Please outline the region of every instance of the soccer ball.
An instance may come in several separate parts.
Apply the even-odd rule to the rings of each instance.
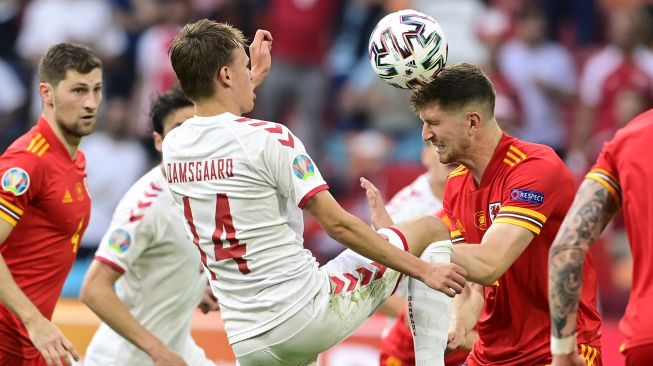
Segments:
[[[369,41],[369,58],[372,68],[379,77],[391,85],[403,89],[413,89],[426,84],[443,69],[447,61],[448,47],[446,37],[442,28],[432,17],[414,10],[401,10],[387,15],[381,19],[373,31]]]

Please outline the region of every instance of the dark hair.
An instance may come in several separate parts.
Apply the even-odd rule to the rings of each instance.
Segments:
[[[245,44],[246,40],[241,31],[229,25],[205,19],[184,26],[180,33],[174,40],[169,49],[169,54],[173,68],[184,92],[190,100],[196,101],[210,97],[214,94],[214,79],[217,72],[224,66],[229,64],[233,58],[232,51],[241,45]]]
[[[477,66],[467,63],[460,63],[445,68],[430,82],[413,93],[410,99],[411,106],[416,114],[424,106],[431,103],[437,103],[439,107],[447,111],[455,111],[472,103],[476,103],[484,105],[490,115],[493,115],[495,103],[495,91],[491,82],[488,78]]]
[[[41,82],[46,82],[55,86],[61,81],[65,79],[68,70],[73,70],[81,74],[87,74],[97,68],[101,68],[102,64],[100,60],[93,52],[90,48],[82,45],[67,43],[60,43],[49,48],[40,61],[38,67],[39,78]]]
[[[181,89],[176,87],[164,93],[159,95],[153,103],[150,112],[150,118],[153,130],[162,135],[164,127],[163,124],[165,118],[178,109],[194,105],[191,101],[186,97]]]

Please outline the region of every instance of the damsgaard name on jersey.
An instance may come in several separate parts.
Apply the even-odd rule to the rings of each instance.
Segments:
[[[168,183],[181,183],[201,181],[205,181],[230,178],[233,177],[233,158],[220,158],[204,161],[176,162],[166,164],[166,176]]]

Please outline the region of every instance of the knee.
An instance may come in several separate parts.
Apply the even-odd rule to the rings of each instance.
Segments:
[[[432,262],[450,262],[450,258],[453,253],[453,243],[449,240],[442,240],[430,244],[424,251],[421,256],[421,258],[427,261]]]

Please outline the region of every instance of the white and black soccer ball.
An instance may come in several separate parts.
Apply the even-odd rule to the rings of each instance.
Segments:
[[[445,34],[440,24],[430,16],[415,10],[406,9],[389,14],[379,21],[373,31],[369,41],[369,60],[374,71],[378,76],[391,85],[403,89],[413,89],[426,84],[442,70],[447,62],[448,46]]]

